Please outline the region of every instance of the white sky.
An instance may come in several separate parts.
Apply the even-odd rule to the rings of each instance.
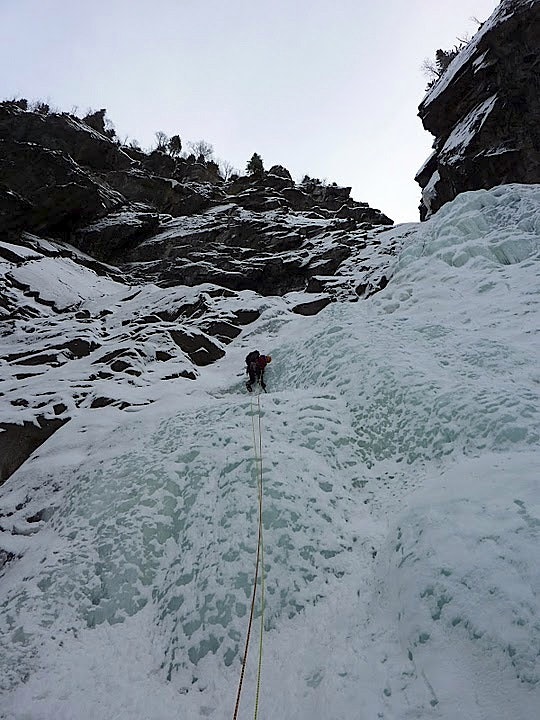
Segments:
[[[465,32],[474,33],[476,27],[470,16],[485,20],[499,3],[495,0],[266,0],[91,0],[0,0],[0,96],[47,99],[61,110],[106,108],[120,136],[135,138],[146,148],[152,144],[156,130],[180,134],[183,141],[204,139],[213,144],[216,155],[243,170],[253,151],[261,154],[266,168],[277,163],[286,166],[296,180],[306,174],[353,187],[353,197],[385,212],[397,222],[417,220],[420,191],[413,176],[429,154],[433,137],[423,129],[416,112],[427,82],[419,69],[424,57],[433,57],[437,48],[451,48]]]

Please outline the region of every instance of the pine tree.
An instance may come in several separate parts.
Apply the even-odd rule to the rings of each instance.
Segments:
[[[169,153],[172,157],[176,157],[180,155],[182,150],[182,143],[179,135],[173,135],[169,140],[168,145],[168,149]]]
[[[254,153],[251,158],[248,162],[246,168],[247,174],[259,176],[264,174],[264,169],[263,162],[261,157],[258,153]]]
[[[439,48],[436,52],[435,60],[437,68],[439,72],[439,77],[443,74],[451,62],[458,53],[457,47],[452,50],[446,51]]]

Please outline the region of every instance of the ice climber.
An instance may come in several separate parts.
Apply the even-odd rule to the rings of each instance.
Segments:
[[[266,385],[264,381],[264,374],[266,366],[271,362],[271,356],[267,355],[262,355],[256,350],[246,355],[246,371],[249,375],[249,379],[246,385],[248,391],[251,392],[254,384],[258,381],[265,392],[266,392]]]

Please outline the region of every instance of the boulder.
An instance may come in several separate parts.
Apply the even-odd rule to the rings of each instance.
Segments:
[[[12,475],[30,456],[36,449],[69,420],[69,417],[59,418],[47,418],[39,415],[35,424],[27,421],[20,424],[0,422],[0,485]]]
[[[213,321],[203,323],[201,327],[208,334],[217,338],[221,342],[226,344],[230,342],[241,333],[241,329],[231,323],[221,320],[211,320]]]
[[[350,197],[351,187],[342,187],[335,185],[328,185],[316,180],[309,179],[303,181],[301,187],[303,192],[307,194],[311,199],[312,203],[334,211],[338,210]]]
[[[268,171],[264,177],[265,186],[277,189],[291,188],[294,187],[294,182],[288,170],[280,165],[275,165]]]
[[[364,203],[352,203],[343,205],[336,213],[336,217],[341,218],[348,218],[352,219],[357,223],[369,223],[373,225],[394,225],[393,220],[379,211],[378,209],[372,208]]]
[[[187,354],[194,364],[200,366],[205,366],[211,364],[225,355],[225,351],[213,342],[208,336],[201,332],[186,329],[181,331],[173,330],[169,331],[171,338],[182,351]]]
[[[288,169],[283,166],[279,165],[274,165],[269,169],[267,174],[273,175],[287,180],[292,181],[292,177]]]
[[[232,312],[239,324],[244,325],[249,324],[255,321],[260,315],[260,310],[239,310]]]
[[[292,312],[306,316],[309,316],[317,314],[329,304],[332,302],[331,297],[323,297],[313,301],[299,304],[292,308]]]
[[[181,159],[178,163],[176,172],[173,177],[180,181],[187,181],[203,183],[220,184],[223,182],[222,178],[220,174],[218,165],[214,161],[202,162],[190,162]]]

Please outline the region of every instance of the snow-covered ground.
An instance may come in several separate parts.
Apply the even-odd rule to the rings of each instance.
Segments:
[[[390,284],[370,300],[331,305],[313,318],[294,318],[269,302],[259,321],[230,344],[222,361],[201,370],[197,382],[177,381],[151,391],[154,402],[125,413],[110,406],[93,413],[82,409],[35,453],[0,490],[0,548],[17,555],[0,574],[0,717],[10,720],[153,720],[232,717],[248,614],[257,535],[257,496],[251,415],[255,400],[245,394],[241,372],[245,352],[256,347],[273,355],[262,405],[266,610],[259,717],[284,720],[403,719],[532,720],[540,709],[539,392],[540,186],[511,186],[461,195],[425,224],[395,230],[405,242]],[[253,716],[258,636],[254,630],[239,718]]]

